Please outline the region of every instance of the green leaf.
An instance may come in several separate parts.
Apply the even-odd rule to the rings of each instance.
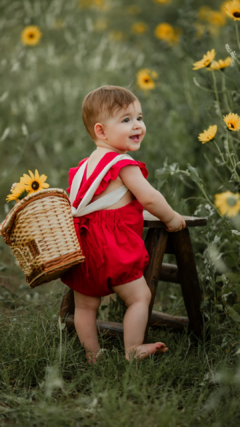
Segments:
[[[233,308],[240,316],[240,305],[238,304],[234,304],[233,307]]]
[[[194,182],[199,183],[202,181],[200,177],[199,176],[197,169],[193,167],[189,164],[188,165],[188,170],[190,174],[190,177]]]
[[[232,282],[239,283],[240,281],[240,271],[239,273],[227,272],[226,271],[225,276],[228,279]]]
[[[221,276],[217,276],[216,279],[216,281],[217,283],[222,281],[223,280],[222,275]]]
[[[164,179],[168,177],[169,177],[170,173],[171,174],[169,170],[168,171],[164,170],[156,170],[155,173],[155,177],[158,178]]]
[[[240,284],[236,284],[236,292],[239,297],[240,297]]]
[[[225,260],[226,264],[230,267],[233,267],[238,266],[239,262],[239,257],[237,252],[235,253],[233,253],[225,255]]]
[[[233,307],[230,307],[228,306],[229,313],[231,317],[234,321],[240,322],[240,315],[235,311]]]

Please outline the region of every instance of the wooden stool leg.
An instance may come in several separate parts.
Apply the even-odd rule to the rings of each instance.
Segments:
[[[189,231],[186,227],[184,230],[169,234],[174,250],[178,267],[178,272],[184,300],[189,320],[189,329],[198,337],[202,336],[203,330],[203,320],[200,308],[201,300],[202,300],[194,256],[190,236]]]
[[[67,315],[74,315],[75,308],[74,297],[74,293],[72,289],[69,289],[64,296],[62,300],[60,311],[60,316],[63,322],[64,322]]]
[[[148,322],[145,333],[145,337],[144,342],[146,342],[147,338],[149,324],[151,316],[157,288],[158,283],[160,275],[161,268],[169,233],[163,228],[156,229],[150,228],[148,231],[145,242],[146,248],[149,254],[149,263],[144,273],[145,278],[148,285],[150,289],[152,296],[151,301],[149,307],[149,315]]]

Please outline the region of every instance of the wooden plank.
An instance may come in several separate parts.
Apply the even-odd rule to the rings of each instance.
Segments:
[[[145,337],[144,342],[148,341],[147,340],[147,335],[149,323],[155,298],[156,292],[161,270],[163,258],[169,233],[164,229],[159,228],[155,229],[149,228],[145,241],[146,248],[148,252],[149,256],[149,262],[144,272],[145,279],[150,289],[152,295],[149,307],[149,313],[148,322],[145,333]]]
[[[177,283],[180,284],[180,281],[178,273],[178,267],[175,265],[166,263],[162,263],[162,268],[161,268],[159,280],[173,283]]]
[[[184,300],[189,320],[189,329],[198,337],[202,336],[203,330],[203,320],[200,308],[201,300],[202,300],[194,256],[189,232],[187,228],[181,231],[173,233],[169,233],[169,238],[171,239],[174,249],[178,268],[178,272]]]
[[[97,328],[99,333],[104,332],[111,336],[116,336],[120,334],[123,335],[123,325],[122,323],[112,322],[105,321],[97,319],[96,324],[97,322]]]
[[[152,311],[150,322],[150,326],[155,327],[165,327],[175,329],[173,330],[183,331],[186,326],[187,326],[189,321],[187,317],[169,315],[169,314],[157,311]]]
[[[177,331],[183,331],[188,324],[188,317],[174,316],[162,312],[154,311],[153,310],[150,322],[150,326],[157,327],[166,328],[170,328]],[[118,336],[119,334],[123,335],[123,323],[111,322],[97,319],[96,324],[97,322],[98,333],[105,332],[110,336]],[[74,315],[69,315],[65,320],[66,325],[69,332],[75,331],[74,320]]]
[[[166,228],[165,224],[156,217],[148,212],[149,211],[144,210],[143,214],[144,218],[144,227],[149,228]],[[183,216],[186,222],[186,225],[189,229],[189,227],[206,226],[207,222],[207,220],[208,219],[199,217],[200,218],[188,216]]]

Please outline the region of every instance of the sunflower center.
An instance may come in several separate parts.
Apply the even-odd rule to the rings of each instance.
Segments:
[[[150,78],[145,78],[144,81],[146,83],[148,83],[150,80]]]
[[[228,124],[230,128],[234,128],[234,127],[233,123],[228,123]]]
[[[237,11],[233,13],[233,16],[237,18],[240,18],[240,11]]]
[[[36,191],[36,189],[37,191],[39,187],[39,183],[37,181],[33,181],[31,185],[32,189]]]
[[[33,33],[29,33],[29,38],[34,38],[34,34]]]
[[[228,206],[233,207],[235,206],[237,202],[235,198],[231,196],[227,198],[226,203],[227,201]]]

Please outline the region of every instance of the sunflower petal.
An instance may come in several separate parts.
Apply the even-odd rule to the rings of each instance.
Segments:
[[[42,174],[39,179],[40,179],[42,183],[46,181],[47,177],[45,174]]]

